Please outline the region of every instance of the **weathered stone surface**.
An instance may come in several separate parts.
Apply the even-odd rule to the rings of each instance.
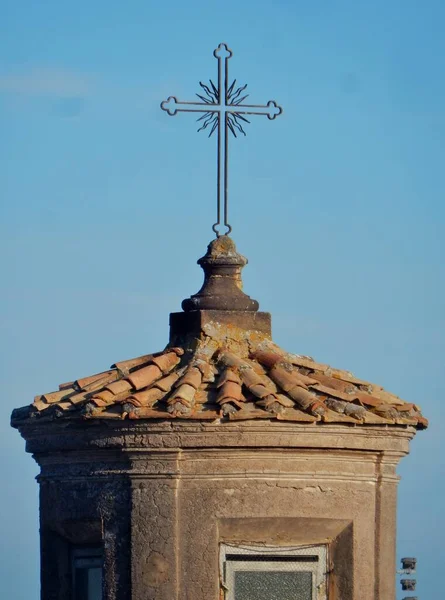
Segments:
[[[86,424],[68,431],[62,422],[21,428],[29,449],[41,466],[42,599],[69,600],[70,582],[67,573],[69,543],[105,541],[106,600],[220,600],[219,545],[225,543],[278,546],[283,545],[327,544],[331,571],[328,584],[333,600],[394,600],[394,544],[397,477],[395,471],[398,462],[408,451],[408,443],[414,433],[414,428],[358,427],[257,422],[215,424],[191,422],[122,422]]]
[[[48,470],[42,467],[42,473],[39,478],[40,486],[41,573],[41,600],[72,600],[70,569],[70,544],[95,544],[102,541],[105,549],[104,585],[105,597],[115,600],[131,599],[130,554],[130,532],[131,512],[129,479],[116,474],[111,477],[103,477],[85,462],[64,465],[60,464]]]
[[[264,312],[245,312],[225,310],[197,310],[197,311],[170,313],[170,344],[180,346],[187,342],[190,337],[194,336],[198,338],[208,325],[217,324],[230,327],[234,329],[258,332],[269,337],[271,336],[271,317],[270,313]]]
[[[259,306],[258,302],[252,299],[242,291],[242,285],[241,270],[248,262],[246,258],[239,254],[233,241],[229,236],[225,235],[216,238],[209,244],[205,256],[198,260],[198,264],[204,269],[204,282],[199,292],[182,302],[182,308],[186,311],[208,310],[249,312],[258,310]]]

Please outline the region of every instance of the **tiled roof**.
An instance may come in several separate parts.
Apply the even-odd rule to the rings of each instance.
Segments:
[[[305,423],[318,422],[363,424],[410,425],[423,430],[428,424],[417,405],[406,402],[379,386],[357,378],[348,372],[315,362],[311,357],[286,353],[267,337],[257,332],[243,332],[214,323],[203,331],[200,340],[196,340],[187,347],[167,347],[164,351],[113,364],[110,370],[60,385],[59,390],[37,396],[29,409],[18,409],[13,416],[13,424],[30,418],[43,419],[167,419],[224,420],[273,419]]]

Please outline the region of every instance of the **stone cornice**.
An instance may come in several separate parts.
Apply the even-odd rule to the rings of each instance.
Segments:
[[[35,454],[62,453],[79,450],[87,450],[91,453],[101,449],[121,451],[129,451],[190,449],[251,448],[277,448],[284,453],[287,449],[362,450],[368,452],[380,452],[395,453],[393,459],[408,453],[410,441],[415,433],[414,427],[363,426],[333,425],[316,423],[308,425],[268,421],[255,421],[227,423],[211,423],[187,421],[152,422],[140,421],[135,422],[123,421],[107,423],[86,423],[68,426],[63,421],[44,424],[40,422],[37,426],[25,425],[20,428],[20,432],[27,442],[27,451]]]

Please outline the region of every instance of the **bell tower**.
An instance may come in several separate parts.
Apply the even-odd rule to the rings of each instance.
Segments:
[[[229,82],[227,73],[228,47],[221,44],[214,55],[218,58],[218,84],[200,84],[204,92],[198,103],[180,103],[172,96],[162,106],[171,116],[181,111],[201,112],[201,127],[218,133],[218,181],[216,237],[198,262],[205,274],[201,289],[182,302],[183,311],[170,314],[170,340],[163,349],[147,348],[147,354],[113,363],[108,370],[60,384],[57,390],[36,396],[32,404],[12,411],[12,420],[40,468],[41,600],[297,600],[395,600],[395,539],[398,477],[395,471],[416,431],[428,427],[419,407],[355,375],[280,346],[273,341],[270,313],[259,311],[259,304],[242,290],[242,270],[248,262],[235,247],[227,217],[227,136],[242,129],[248,114],[266,114],[270,120],[282,112],[274,102],[261,106],[243,104],[242,90]]]

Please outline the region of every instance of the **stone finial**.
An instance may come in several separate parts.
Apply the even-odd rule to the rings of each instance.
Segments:
[[[413,572],[416,570],[417,560],[415,557],[403,557],[405,558],[401,558],[402,568],[403,570]]]
[[[213,240],[208,246],[206,255],[199,259],[198,264],[204,269],[204,283],[198,292],[182,302],[182,307],[185,312],[201,310],[246,311],[258,311],[259,303],[248,296],[242,290],[241,270],[248,263],[247,259],[238,253],[232,239],[226,235],[222,235]]]
[[[403,591],[415,591],[416,589],[416,583],[417,583],[415,579],[403,579],[400,581],[402,588]]]

